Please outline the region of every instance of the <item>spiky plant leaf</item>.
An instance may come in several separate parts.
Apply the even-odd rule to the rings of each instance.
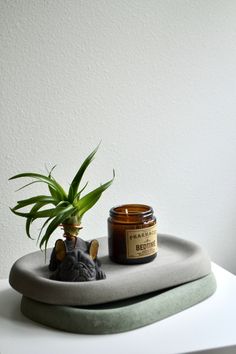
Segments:
[[[79,214],[80,219],[82,219],[83,215],[97,203],[101,196],[101,193],[97,193],[99,194],[94,194],[94,196],[90,198],[89,199],[84,207],[80,209]]]
[[[28,183],[25,185],[16,190],[17,191],[19,191],[31,185],[38,183],[40,183],[40,181],[38,180],[34,181],[33,181],[29,183]]]
[[[60,199],[64,200],[67,196],[65,192],[58,182],[48,177],[41,174],[33,173],[21,173],[10,178],[9,180],[25,177],[33,178],[41,182],[45,183],[49,186],[51,187],[60,195]]]
[[[111,185],[114,179],[115,175],[114,169],[113,171],[113,178],[107,182],[103,184],[94,190],[82,197],[75,205],[79,212],[78,213],[80,217],[81,218],[84,214],[86,212],[94,206],[101,196],[104,191]]]
[[[72,205],[70,204],[61,211],[57,213],[59,214],[51,221],[51,222],[48,226],[44,235],[40,243],[40,246],[41,250],[44,244],[45,246],[45,250],[47,247],[48,241],[51,235],[59,225],[65,221],[68,217],[72,215],[76,212],[76,208]]]
[[[41,227],[40,230],[40,231],[37,238],[37,244],[38,244],[41,237],[43,231],[46,226],[50,221],[51,219],[52,221],[53,217],[48,217]]]
[[[81,193],[84,191],[88,184],[88,181],[84,186],[76,195],[74,199],[74,202],[78,201],[80,198]]]
[[[60,202],[61,198],[60,197],[60,193],[56,190],[54,188],[53,189],[51,185],[48,185],[48,188],[52,197],[54,198],[56,202]],[[54,165],[51,169],[49,173],[48,178],[55,181],[55,180],[52,176],[52,171],[55,169],[56,165]]]
[[[80,168],[76,174],[70,186],[68,194],[68,199],[72,204],[76,196],[81,180],[84,174],[84,173],[94,158],[94,156],[98,150],[100,143],[84,161]]]
[[[34,219],[34,216],[36,212],[46,205],[47,205],[47,203],[39,202],[37,203],[35,203],[35,204],[30,211],[29,214],[33,216],[28,216],[26,222],[25,229],[26,227],[26,233],[29,238],[33,239],[30,234],[30,227]]]
[[[17,205],[12,209],[15,211],[30,205],[37,203],[55,204],[55,199],[52,197],[44,195],[40,195],[38,196],[33,197],[23,200],[17,201]]]

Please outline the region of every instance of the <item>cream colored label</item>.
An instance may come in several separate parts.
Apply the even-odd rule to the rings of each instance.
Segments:
[[[157,252],[157,225],[155,225],[147,228],[137,229],[130,229],[126,230],[126,254],[127,258],[138,259],[136,258],[141,258],[153,255]]]

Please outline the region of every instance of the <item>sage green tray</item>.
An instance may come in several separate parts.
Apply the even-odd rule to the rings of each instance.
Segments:
[[[122,332],[131,330],[156,322],[186,309],[202,301],[212,295],[216,289],[216,282],[213,273],[199,279],[163,291],[155,292],[124,300],[109,303],[102,305],[97,305],[82,307],[63,306],[47,304],[30,299],[24,296],[22,297],[21,310],[24,315],[29,318],[44,325],[69,332],[88,334],[108,334]]]

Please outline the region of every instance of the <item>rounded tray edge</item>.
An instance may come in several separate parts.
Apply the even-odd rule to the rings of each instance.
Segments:
[[[217,286],[214,274],[210,274],[200,279],[181,285],[169,290],[165,291],[158,295],[150,294],[150,298],[135,303],[135,299],[131,305],[107,309],[93,309],[88,307],[84,308],[65,306],[51,305],[38,302],[23,296],[21,303],[21,310],[24,315],[34,321],[50,327],[69,332],[84,334],[109,334],[123,332],[139,328],[161,320],[186,309],[210,297],[215,291]]]
[[[45,277],[35,275],[26,268],[17,267],[26,261],[29,255],[34,255],[40,251],[37,251],[19,258],[13,265],[9,277],[9,283],[14,289],[25,296],[37,301],[44,302],[50,304],[55,304],[68,306],[70,305],[74,306],[87,305],[117,300],[138,295],[144,294],[147,287],[148,277],[144,278],[142,286],[138,294],[136,285],[131,292],[130,290],[129,296],[119,293],[119,297],[115,298],[117,291],[111,294],[110,290],[110,285],[105,279],[94,283],[66,283],[66,289],[64,289],[64,282],[53,281]],[[173,277],[172,283],[169,282],[170,276],[163,280],[156,285],[156,280],[157,274],[153,274],[151,281],[152,286],[149,285],[148,292],[159,290],[198,279],[210,273],[211,269],[209,257],[203,257],[203,248],[191,241],[182,239],[178,237],[166,234],[160,234],[162,240],[173,242],[179,247],[187,242],[194,249],[199,250],[190,258],[188,258],[188,267],[185,266],[186,259],[181,262],[181,267],[178,273],[169,275]],[[91,286],[97,291],[91,291]],[[183,273],[187,268],[187,275]],[[94,292],[96,292],[96,297],[93,296]],[[102,237],[104,243],[106,238]],[[106,295],[104,298],[104,292]]]

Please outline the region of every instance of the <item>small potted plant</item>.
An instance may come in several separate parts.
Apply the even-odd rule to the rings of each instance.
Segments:
[[[99,242],[95,239],[89,242],[78,237],[79,231],[82,227],[81,222],[84,214],[95,205],[105,190],[112,184],[115,175],[113,170],[113,178],[85,195],[83,193],[88,183],[81,189],[80,186],[82,178],[87,168],[94,158],[99,146],[84,160],[84,161],[72,181],[67,193],[51,174],[55,167],[46,175],[35,173],[21,173],[10,178],[10,180],[27,177],[32,179],[31,182],[20,188],[21,189],[38,182],[44,183],[48,186],[49,195],[39,195],[26,199],[18,201],[15,207],[11,209],[13,213],[26,219],[25,227],[27,236],[32,239],[30,229],[33,222],[38,219],[44,219],[38,237],[40,249],[44,249],[46,254],[48,242],[54,231],[60,226],[63,228],[65,240],[60,239],[56,241],[55,245],[51,254],[49,269],[53,272],[51,278],[52,279],[64,281],[84,281],[104,279],[106,274],[101,270],[101,265],[97,257]],[[31,209],[26,212],[22,209],[29,207]]]

